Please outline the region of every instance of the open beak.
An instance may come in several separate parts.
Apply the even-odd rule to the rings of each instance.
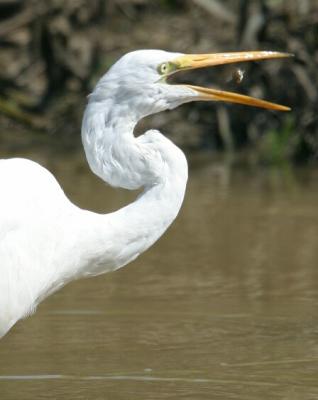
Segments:
[[[244,52],[217,53],[209,54],[199,54],[183,55],[177,58],[172,61],[173,69],[170,74],[180,71],[226,64],[251,61],[256,61],[270,59],[284,58],[291,57],[293,54],[270,51],[248,51]],[[267,109],[283,111],[290,111],[289,107],[258,99],[246,95],[220,90],[190,85],[184,85],[196,92],[198,96],[198,100],[213,101],[220,101],[236,103],[263,108]]]

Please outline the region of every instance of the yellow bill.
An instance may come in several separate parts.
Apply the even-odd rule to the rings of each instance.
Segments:
[[[272,51],[247,51],[245,52],[215,53],[211,54],[197,54],[183,55],[173,60],[167,75],[170,75],[179,71],[234,63],[272,59],[287,58],[292,56],[292,54]],[[258,99],[249,96],[221,90],[190,85],[185,85],[198,93],[198,100],[205,100],[229,102],[269,109],[283,111],[290,111],[289,107]]]

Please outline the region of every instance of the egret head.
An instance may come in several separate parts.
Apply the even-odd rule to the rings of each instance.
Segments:
[[[287,54],[267,51],[188,55],[157,50],[139,50],[127,54],[118,60],[99,81],[89,99],[89,103],[85,111],[82,127],[82,137],[88,161],[93,171],[111,185],[134,189],[144,186],[149,186],[161,179],[165,179],[166,174],[161,172],[167,168],[171,171],[180,171],[179,175],[184,177],[186,161],[181,151],[162,135],[157,132],[149,131],[137,138],[133,135],[134,129],[138,121],[145,116],[176,107],[184,103],[201,100],[206,101],[222,101],[238,103],[276,110],[289,110],[286,107],[240,94],[185,84],[171,84],[167,78],[181,71],[237,62],[268,59],[287,57]]]
[[[172,109],[184,103],[194,101],[222,101],[242,104],[275,110],[288,111],[288,107],[283,106],[236,93],[184,84],[170,84],[166,78],[180,71],[232,63],[289,57],[290,54],[268,51],[256,51],[225,53],[201,54],[186,54],[168,52],[160,50],[139,50],[127,54],[120,58],[99,81],[92,96],[91,100],[103,101],[111,96],[117,103],[127,107],[127,112],[133,112],[138,119],[150,114],[168,109]]]

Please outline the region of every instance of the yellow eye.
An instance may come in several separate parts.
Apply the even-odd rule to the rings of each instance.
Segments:
[[[159,73],[163,75],[168,73],[169,69],[169,64],[167,63],[161,63],[163,64],[159,65],[158,70]]]

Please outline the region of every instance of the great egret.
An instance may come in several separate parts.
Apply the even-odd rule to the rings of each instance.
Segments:
[[[142,194],[131,204],[115,212],[104,215],[81,209],[69,201],[58,183],[50,172],[35,162],[19,158],[0,160],[0,338],[19,320],[32,313],[42,300],[72,280],[116,270],[133,260],[152,245],[164,232],[176,217],[183,201],[187,179],[187,161],[182,151],[156,130],[151,130],[136,138],[133,134],[134,128],[138,121],[145,116],[176,107],[187,102],[202,100],[227,101],[276,110],[289,110],[283,106],[234,93],[183,84],[167,84],[166,80],[170,75],[182,70],[246,61],[280,58],[290,56],[284,53],[265,51],[188,55],[157,50],[139,50],[127,54],[117,61],[99,81],[89,98],[82,124],[82,138],[88,162],[93,172],[110,185],[130,189],[144,188]]]

